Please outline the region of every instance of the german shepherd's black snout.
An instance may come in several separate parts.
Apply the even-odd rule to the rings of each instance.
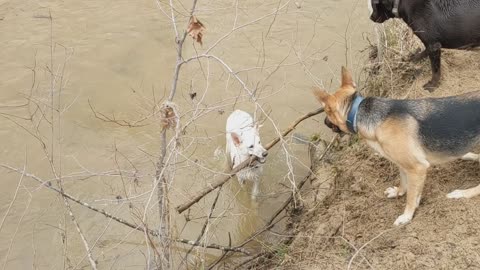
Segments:
[[[338,133],[342,133],[342,132],[339,127],[333,124],[328,118],[329,117],[325,117],[324,124],[334,132]]]

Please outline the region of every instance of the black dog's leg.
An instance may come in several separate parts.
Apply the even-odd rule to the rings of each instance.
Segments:
[[[433,92],[435,88],[437,88],[439,85],[441,74],[441,44],[437,42],[432,45],[428,45],[427,47],[428,55],[430,59],[432,71],[432,78],[428,83],[424,85],[424,89],[428,90],[429,92]]]
[[[417,62],[423,59],[428,56],[428,52],[426,48],[425,50],[418,49],[416,52],[411,55],[410,56],[408,60],[413,62]]]

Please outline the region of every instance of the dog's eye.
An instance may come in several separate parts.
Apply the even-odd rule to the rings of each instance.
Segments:
[[[248,148],[252,149],[254,146],[255,145],[250,145]]]

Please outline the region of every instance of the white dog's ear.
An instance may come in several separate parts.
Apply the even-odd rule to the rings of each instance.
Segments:
[[[233,132],[230,133],[230,134],[232,138],[235,145],[236,146],[238,147],[241,143],[241,139],[239,135],[237,133]]]

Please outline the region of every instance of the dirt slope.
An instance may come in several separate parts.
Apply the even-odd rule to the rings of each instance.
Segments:
[[[467,200],[449,200],[444,195],[457,188],[467,188],[480,184],[480,170],[478,162],[458,161],[445,165],[433,167],[429,170],[421,204],[411,224],[400,227],[393,226],[393,222],[403,211],[405,204],[405,197],[397,199],[387,199],[383,193],[386,188],[399,183],[399,173],[397,168],[384,158],[378,156],[355,137],[344,139],[318,168],[316,175],[328,175],[335,170],[334,186],[326,200],[319,202],[314,196],[326,190],[314,180],[310,189],[304,192],[305,208],[294,230],[296,237],[286,255],[276,257],[275,265],[282,269],[367,269],[480,269],[480,197]],[[480,51],[465,51],[443,50],[442,61],[443,74],[441,87],[432,93],[423,90],[422,85],[428,81],[431,75],[431,71],[428,59],[416,64],[400,60],[417,47],[415,39],[408,44],[393,43],[394,48],[390,48],[380,69],[367,68],[369,75],[361,92],[365,95],[380,95],[398,98],[418,98],[428,96],[447,96],[480,89]]]

